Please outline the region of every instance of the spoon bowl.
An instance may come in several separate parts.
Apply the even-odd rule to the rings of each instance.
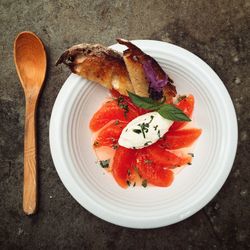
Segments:
[[[18,75],[20,80],[25,92],[26,91],[31,88],[35,88],[39,91],[44,82],[46,70],[46,54],[44,46],[40,39],[33,33],[28,31],[24,32],[21,32],[17,37],[14,44],[14,58]]]
[[[14,60],[19,78],[25,93],[26,107],[25,123],[24,144],[24,175],[23,198],[23,209],[26,214],[32,214],[36,212],[37,206],[37,181],[36,136],[36,109],[38,97],[44,81],[46,73],[47,62],[46,61],[46,54],[44,46],[40,39],[32,32],[25,31],[20,33],[16,38],[14,44]]]

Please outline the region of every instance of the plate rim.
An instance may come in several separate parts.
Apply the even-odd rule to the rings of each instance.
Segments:
[[[176,45],[160,41],[152,40],[132,40],[133,43],[140,47],[145,45],[150,46],[158,44],[166,46],[166,45],[178,50],[196,59],[195,64],[199,63],[203,67],[214,77],[216,77],[218,82],[220,83],[220,89],[225,97],[231,120],[231,130],[234,132],[232,136],[233,140],[231,152],[233,152],[229,161],[230,163],[228,167],[217,183],[216,190],[215,192],[211,187],[210,194],[201,200],[195,202],[196,208],[173,219],[168,223],[160,221],[152,224],[150,223],[146,224],[142,222],[138,226],[138,222],[132,224],[130,220],[114,220],[114,216],[106,211],[101,213],[100,214],[101,208],[94,200],[86,196],[85,198],[85,202],[89,202],[96,206],[94,210],[93,207],[82,204],[82,197],[79,197],[76,185],[73,187],[66,181],[68,177],[66,173],[62,171],[62,169],[57,167],[65,163],[59,161],[57,154],[59,144],[60,148],[60,136],[55,131],[59,132],[57,121],[60,116],[60,104],[63,94],[65,91],[66,82],[76,75],[71,74],[66,80],[59,93],[53,106],[50,122],[49,131],[49,138],[51,155],[57,172],[63,184],[77,202],[91,213],[104,220],[117,225],[132,228],[157,228],[173,224],[183,220],[189,217],[203,208],[206,204],[212,200],[214,196],[218,193],[225,182],[232,168],[236,154],[238,141],[238,127],[235,109],[231,98],[225,86],[222,81],[210,66],[200,58],[191,52],[183,48]],[[122,45],[116,44],[109,47],[117,49],[122,48]]]

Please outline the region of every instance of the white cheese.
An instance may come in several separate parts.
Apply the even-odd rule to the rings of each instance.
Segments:
[[[172,125],[173,121],[164,118],[157,112],[151,112],[140,116],[129,122],[125,128],[124,128],[118,141],[118,144],[124,147],[138,149],[146,147],[154,143],[162,137],[168,130],[171,125]]]

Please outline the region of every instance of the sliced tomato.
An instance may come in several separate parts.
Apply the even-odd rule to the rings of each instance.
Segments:
[[[115,98],[117,98],[122,95],[116,90],[112,88],[110,91],[110,94]]]
[[[126,106],[127,104],[127,112],[122,106],[122,105],[119,106],[117,100],[113,100],[107,102],[95,113],[90,122],[90,128],[93,132],[97,131],[110,121],[113,120],[127,121],[128,122],[132,120],[138,116],[139,114],[137,110],[131,105],[126,103],[122,103]]]
[[[150,112],[149,110],[146,110],[135,105],[128,96],[121,95],[119,92],[114,89],[111,89],[110,92],[113,97],[119,99],[117,98],[121,98],[121,97],[129,103],[129,105],[133,106],[135,110],[137,110],[139,114],[140,115]]]
[[[136,162],[136,166],[138,169],[139,174],[142,178],[146,180],[151,184],[155,185],[156,186],[165,187],[169,186],[173,182],[174,176],[172,171],[166,167],[160,164],[156,163],[148,153],[144,150],[141,150],[137,152]]]
[[[112,172],[114,177],[116,181],[121,187],[126,188],[128,187],[129,183],[133,181],[135,177],[135,168],[134,170],[135,160],[136,150],[130,149],[125,148],[121,146],[119,146],[115,153],[113,160],[112,168]]]
[[[182,156],[178,156],[175,154],[163,148],[157,144],[153,144],[145,149],[148,155],[158,164],[163,165],[170,168],[176,167],[180,166],[185,165],[192,162],[192,157],[189,155]]]
[[[193,128],[189,129],[186,129],[170,131],[165,134],[164,137],[157,142],[158,145],[163,148],[173,150],[191,146],[195,141],[201,134],[202,130],[200,129]]]
[[[180,101],[180,102],[176,104],[176,107],[180,109],[190,118],[191,118],[194,108],[194,99],[193,95],[190,95],[188,96]],[[171,131],[179,129],[183,127],[188,123],[186,122],[181,122],[175,121],[170,128]]]
[[[96,148],[104,146],[107,146],[115,148],[118,144],[118,140],[124,127],[129,123],[127,122],[117,120],[109,124],[104,128],[100,131],[93,145]]]

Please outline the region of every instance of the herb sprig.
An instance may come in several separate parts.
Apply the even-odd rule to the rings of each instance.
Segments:
[[[127,117],[127,113],[129,112],[129,108],[128,104],[125,99],[121,96],[119,96],[117,100],[118,104],[118,106],[124,110],[124,115],[126,119]]]
[[[164,103],[166,101],[164,100],[160,102],[157,102],[150,98],[146,97],[141,97],[137,95],[130,92],[128,92],[128,94],[131,99],[133,103],[139,107],[149,110],[153,111],[157,111],[160,115],[166,119],[174,121],[191,121],[191,120],[184,112],[173,105]]]
[[[138,127],[140,127],[140,129],[133,129],[133,132],[138,134],[142,133],[143,137],[143,138],[147,138],[146,137],[145,133],[148,133],[149,128],[149,124],[151,123],[154,118],[154,116],[152,115],[150,116],[150,120],[149,122],[145,122],[137,124]]]

